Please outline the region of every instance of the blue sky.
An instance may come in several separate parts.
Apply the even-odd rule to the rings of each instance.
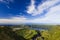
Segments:
[[[60,24],[60,0],[0,0],[0,24],[15,24],[28,23],[35,23],[42,24],[40,23],[45,24]]]

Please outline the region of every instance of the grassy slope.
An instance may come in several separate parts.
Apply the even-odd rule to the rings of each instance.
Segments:
[[[31,38],[35,35],[37,34],[36,30],[29,30],[28,28],[26,29],[22,29],[14,31],[16,32],[12,31],[12,29],[8,27],[0,27],[0,40],[33,40]],[[40,31],[42,36],[43,38],[44,36],[44,40],[60,40],[60,26],[50,26],[52,27],[45,26],[49,28],[49,30],[42,30]],[[42,40],[42,38],[41,37],[37,37],[36,40]]]

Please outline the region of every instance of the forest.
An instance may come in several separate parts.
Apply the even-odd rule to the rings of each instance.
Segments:
[[[60,25],[16,25],[18,26],[14,25],[16,26],[0,26],[0,40],[60,40]]]

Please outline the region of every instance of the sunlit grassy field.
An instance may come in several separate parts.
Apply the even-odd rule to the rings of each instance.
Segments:
[[[43,25],[41,26],[40,24],[39,28],[42,28],[42,30],[40,30],[30,29],[28,25],[26,28],[26,24],[22,29],[21,25],[20,27],[16,26],[11,27],[7,26],[0,26],[0,40],[60,40],[60,25],[48,25],[50,26],[46,25],[45,26]],[[12,30],[15,28],[21,28],[17,30],[18,29]],[[47,27],[47,30],[44,30],[46,29]],[[43,29],[44,27],[45,29]],[[32,27],[33,27],[33,26],[32,25]],[[37,27],[37,26],[36,25],[36,27]]]

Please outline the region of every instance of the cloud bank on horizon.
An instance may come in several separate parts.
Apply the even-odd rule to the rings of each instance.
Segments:
[[[16,24],[19,23],[17,24],[24,23],[37,23],[50,24],[60,24],[60,0],[45,0],[47,1],[42,0],[42,2],[37,5],[35,3],[37,2],[34,0],[29,0],[31,1],[30,6],[29,4],[26,8],[28,9],[24,11],[28,12],[26,13],[29,14],[33,17],[34,15],[34,17],[39,15],[43,17],[42,18],[38,17],[39,18],[29,19],[23,16],[17,17],[12,17],[9,19],[0,19],[0,23],[4,24],[3,23],[9,24],[8,23],[12,24]],[[0,0],[2,3],[3,1],[4,0]],[[10,0],[9,2],[11,2]],[[44,15],[41,15],[42,14]]]

